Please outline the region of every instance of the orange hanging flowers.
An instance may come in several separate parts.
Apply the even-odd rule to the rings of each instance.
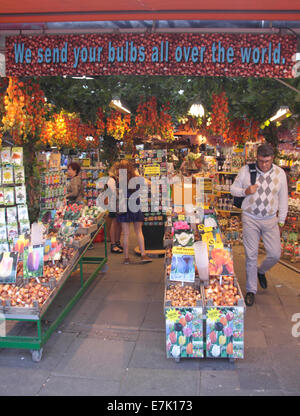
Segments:
[[[121,140],[125,138],[129,134],[131,129],[130,125],[131,123],[131,119],[130,115],[123,115],[117,111],[113,110],[112,110],[106,121],[106,130],[107,134],[113,137],[117,140]]]
[[[1,133],[8,132],[16,142],[15,143],[21,144],[27,142],[31,138],[38,138],[43,125],[46,112],[45,99],[44,93],[40,88],[39,84],[35,81],[30,80],[26,81],[20,81],[15,77],[10,77],[4,101],[5,112],[2,121]]]

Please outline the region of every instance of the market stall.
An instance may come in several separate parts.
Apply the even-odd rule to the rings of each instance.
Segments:
[[[106,212],[97,207],[82,206],[75,204],[67,206],[62,200],[59,208],[51,206],[41,208],[39,221],[34,223],[30,226],[26,201],[26,194],[24,176],[22,172],[23,162],[23,155],[22,148],[10,148],[6,147],[1,150],[1,167],[3,175],[3,194],[10,196],[2,199],[1,216],[1,226],[2,230],[0,252],[0,300],[1,326],[0,347],[7,348],[22,348],[31,350],[33,361],[39,361],[42,356],[42,349],[47,340],[107,262],[106,232],[105,223]],[[80,267],[80,288],[64,306],[60,314],[44,332],[42,322],[46,313],[54,300],[63,289],[64,285],[78,266]],[[37,336],[19,336],[2,329],[10,322],[31,322],[36,324]],[[86,252],[99,233],[103,233],[104,249],[104,256],[87,256]],[[84,277],[83,266],[91,263],[97,267],[88,277]],[[58,173],[46,173],[53,178]]]

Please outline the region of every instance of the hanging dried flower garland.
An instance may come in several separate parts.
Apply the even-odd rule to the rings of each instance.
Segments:
[[[4,99],[5,113],[2,119],[3,124],[1,129],[2,133],[8,132],[12,137],[15,144],[23,144],[29,141],[30,139],[38,137],[43,124],[46,112],[45,99],[44,93],[41,89],[38,83],[34,80],[21,81],[17,78],[11,77],[9,81]]]
[[[112,110],[106,121],[106,129],[107,135],[111,136],[118,140],[121,140],[125,138],[130,132],[131,128],[130,126],[131,122],[131,118],[129,114],[128,115],[124,115],[117,111],[113,110]]]

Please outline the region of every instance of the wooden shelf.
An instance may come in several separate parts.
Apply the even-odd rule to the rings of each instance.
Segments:
[[[242,212],[241,208],[239,211],[239,209],[229,210],[221,210],[216,208],[216,211],[222,213],[240,213]]]
[[[232,175],[236,175],[239,173],[237,172],[230,172],[220,171],[216,171],[217,174],[225,174]]]

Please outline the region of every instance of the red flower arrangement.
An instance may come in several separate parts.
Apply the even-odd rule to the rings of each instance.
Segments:
[[[211,123],[210,128],[212,135],[217,136],[223,136],[225,140],[228,136],[229,128],[229,122],[228,115],[229,111],[228,106],[228,100],[225,92],[221,92],[220,94],[213,94],[212,97],[213,100],[211,116]]]
[[[96,118],[96,132],[97,136],[102,136],[105,132],[105,118],[103,110],[100,106],[97,111]]]
[[[148,101],[142,102],[138,105],[135,120],[135,127],[133,130],[132,135],[135,137],[144,137],[159,136],[163,139],[169,141],[174,139],[174,131],[173,127],[172,118],[169,112],[169,103],[163,105],[161,111],[159,112],[156,98],[153,95]]]

